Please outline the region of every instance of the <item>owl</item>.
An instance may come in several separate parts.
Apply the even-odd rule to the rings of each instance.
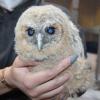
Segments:
[[[40,6],[33,6],[29,8],[22,14],[17,23],[15,29],[15,50],[16,52],[20,57],[22,59],[25,61],[31,61],[29,60],[41,61],[42,63],[37,67],[33,67],[31,70],[32,73],[35,73],[39,71],[44,70],[51,69],[58,64],[58,62],[65,58],[67,56],[73,55],[74,54],[79,56],[76,62],[70,67],[61,74],[62,75],[65,73],[69,73],[72,77],[65,85],[65,89],[63,95],[63,100],[67,100],[68,97],[73,95],[73,94],[77,95],[79,90],[80,91],[82,92],[93,86],[94,82],[94,74],[92,71],[91,67],[90,67],[85,59],[84,55],[84,51],[82,43],[82,41],[79,35],[79,31],[77,28],[70,19],[68,15],[64,13],[61,9],[52,5],[44,5]],[[54,98],[56,99],[53,100],[62,100],[60,96],[60,95]]]

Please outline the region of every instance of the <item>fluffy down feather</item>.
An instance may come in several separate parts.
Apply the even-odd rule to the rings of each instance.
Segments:
[[[63,94],[64,99],[62,100],[67,100],[67,97],[72,95],[73,94],[77,94],[78,91],[83,92],[81,91],[87,90],[87,89],[92,87],[94,83],[94,74],[91,68],[84,57],[84,51],[83,47],[82,42],[79,35],[79,31],[69,18],[63,11],[56,7],[52,5],[47,5],[43,6],[35,6],[31,7],[24,12],[19,19],[15,29],[15,50],[18,55],[24,60],[41,60],[43,61],[42,64],[37,67],[32,68],[31,71],[34,73],[41,70],[52,69],[52,67],[56,65],[59,61],[67,56],[69,56],[75,54],[79,55],[79,57],[77,61],[68,69],[61,74],[62,75],[65,73],[70,73],[72,77],[69,82],[68,81],[65,85],[65,90]],[[42,38],[46,40],[48,38],[47,42],[44,45],[42,49],[43,50],[38,50],[37,45],[36,47],[36,42],[34,42],[36,39],[35,35],[32,37],[28,36],[26,31],[28,27],[30,27],[34,28],[36,33],[34,34],[37,34],[41,31],[42,34],[46,34],[44,38]],[[44,31],[46,26],[51,26],[55,27],[56,31],[54,35],[49,35]],[[60,96],[58,97],[54,98],[56,99],[57,98],[57,100],[61,100]]]

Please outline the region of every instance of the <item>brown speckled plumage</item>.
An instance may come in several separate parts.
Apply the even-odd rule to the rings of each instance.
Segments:
[[[34,73],[38,71],[48,69],[52,69],[53,66],[57,65],[59,61],[67,56],[69,56],[75,54],[79,55],[79,57],[78,59],[72,66],[62,73],[70,73],[72,76],[71,80],[65,83],[65,90],[63,94],[63,95],[67,95],[66,96],[64,100],[67,100],[68,95],[76,94],[76,92],[80,90],[80,91],[87,90],[87,89],[92,87],[94,83],[94,74],[86,61],[84,57],[84,51],[83,47],[82,42],[79,36],[79,31],[66,14],[58,8],[52,5],[46,5],[44,6],[37,6],[31,7],[23,13],[21,17],[20,17],[15,29],[15,50],[18,55],[24,60],[44,60],[41,65],[38,65],[38,67],[34,67],[32,70],[33,74]],[[44,33],[44,27],[47,26],[52,26],[56,28],[56,31],[52,39],[44,45],[41,51],[39,51],[37,47],[34,43],[34,38],[27,35],[27,28],[31,26],[38,32],[36,33],[37,35],[40,29],[43,30],[40,32]],[[60,97],[56,100],[61,100]],[[52,37],[50,36],[49,36],[50,38]]]

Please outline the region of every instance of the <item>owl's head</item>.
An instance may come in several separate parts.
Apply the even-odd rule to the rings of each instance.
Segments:
[[[69,47],[71,42],[71,38],[75,38],[73,37],[78,34],[78,30],[77,29],[73,24],[68,17],[63,11],[56,7],[52,5],[46,5],[44,6],[35,6],[31,7],[24,12],[19,19],[15,29],[15,49],[18,54],[23,58],[29,59],[33,59],[42,60],[49,57],[49,56],[53,55],[53,56],[57,54],[62,51],[63,53],[63,48],[64,50],[67,45],[67,48],[69,44]]]

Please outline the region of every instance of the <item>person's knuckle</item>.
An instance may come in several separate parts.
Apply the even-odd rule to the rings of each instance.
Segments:
[[[61,78],[58,78],[54,79],[54,80],[53,84],[54,82],[54,87],[58,87],[61,86],[62,82]]]
[[[37,97],[39,95],[38,91],[34,91],[34,89],[31,93],[30,91],[30,95],[33,97]]]
[[[55,86],[58,87],[59,86],[61,82],[57,79],[55,81]]]
[[[30,90],[28,93],[29,97],[33,97],[33,94]]]
[[[24,81],[23,84],[26,89],[31,89],[32,87],[29,81]]]
[[[54,73],[53,72],[49,70],[47,73],[46,77],[50,79],[54,77]]]
[[[27,93],[29,97],[34,98],[37,96],[37,92],[34,92],[34,90],[27,90]]]
[[[60,92],[64,92],[65,87],[63,86],[61,86],[57,92],[59,92],[56,94],[62,93]]]
[[[57,79],[53,80],[52,84],[52,88],[55,88],[59,86],[59,82],[58,82],[55,80]]]

